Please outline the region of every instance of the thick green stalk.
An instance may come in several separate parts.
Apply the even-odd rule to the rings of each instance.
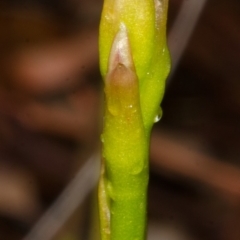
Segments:
[[[100,28],[100,66],[105,85],[105,106],[104,127],[102,137],[103,149],[101,177],[99,187],[99,202],[102,240],[145,240],[147,186],[148,182],[148,157],[150,132],[154,122],[159,113],[159,105],[163,95],[165,80],[168,73],[170,64],[168,51],[166,45],[166,36],[167,0],[105,0]]]

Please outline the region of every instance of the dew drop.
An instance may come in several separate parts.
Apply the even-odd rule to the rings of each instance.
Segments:
[[[159,122],[162,116],[162,111],[161,107],[160,107],[157,114],[154,119],[154,123],[158,122],[158,120]]]
[[[108,109],[111,114],[111,115],[116,116],[119,114],[119,111],[116,106],[112,105],[111,104],[108,108]]]
[[[160,122],[161,116],[157,115],[156,115],[156,117],[154,119],[154,123],[158,122],[159,120]]]
[[[135,167],[131,169],[131,174],[133,175],[137,175],[141,173],[143,169],[143,164],[139,163],[138,166]]]
[[[102,133],[100,137],[102,143],[104,143],[104,137]]]
[[[115,200],[114,189],[111,181],[107,181],[107,189],[108,195],[111,199],[113,202]]]

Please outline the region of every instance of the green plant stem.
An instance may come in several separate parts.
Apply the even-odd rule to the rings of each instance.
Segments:
[[[146,208],[147,200],[148,172],[149,140],[152,127],[156,117],[160,114],[159,105],[163,95],[166,77],[169,71],[170,64],[168,51],[166,45],[166,34],[167,0],[144,0],[140,1],[132,0],[105,0],[100,29],[100,66],[105,85],[105,106],[104,125],[102,137],[103,150],[101,175],[99,186],[99,199],[101,234],[102,240],[144,240],[146,235]]]

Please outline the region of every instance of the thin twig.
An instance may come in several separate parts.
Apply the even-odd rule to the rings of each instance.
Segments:
[[[59,230],[78,207],[80,206],[97,183],[99,177],[100,167],[99,155],[95,155],[91,157],[79,171],[75,177],[68,185],[52,206],[49,208],[23,240],[50,240]]]
[[[206,2],[206,0],[186,0],[182,2],[181,8],[171,29],[168,38],[168,43],[171,55],[172,61],[171,73],[170,77],[174,72],[185,49],[194,29]]]

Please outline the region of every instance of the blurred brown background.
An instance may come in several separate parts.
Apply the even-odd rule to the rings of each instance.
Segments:
[[[0,1],[0,239],[7,240],[23,239],[46,210],[55,204],[56,199],[91,155],[99,149],[99,136],[101,131],[102,107],[102,83],[98,68],[98,48],[97,44],[98,28],[102,0],[78,0],[65,1],[26,0],[16,1]],[[149,239],[188,240],[240,240],[239,224],[240,220],[240,168],[239,164],[240,148],[240,79],[240,2],[236,0],[208,0],[193,31],[186,48],[177,66],[168,81],[165,97],[162,104],[164,116],[154,127],[151,145],[151,168],[149,198]],[[91,204],[89,199],[76,210],[70,219],[52,239],[87,239],[89,235]],[[169,33],[173,27],[184,0],[169,0]],[[179,36],[171,43],[178,48],[178,39],[185,36]]]

